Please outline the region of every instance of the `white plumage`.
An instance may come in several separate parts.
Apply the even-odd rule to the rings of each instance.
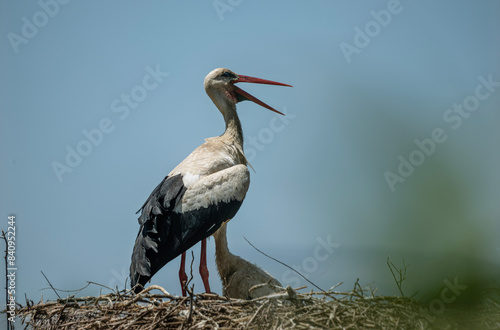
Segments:
[[[182,254],[179,275],[183,294],[185,294],[184,284],[188,280],[184,270],[185,262],[185,251],[198,242],[202,241],[200,272],[206,291],[210,292],[206,262],[206,238],[213,234],[223,222],[232,218],[239,209],[249,187],[250,177],[243,149],[243,135],[241,125],[236,112],[236,103],[243,100],[250,100],[273,111],[277,111],[234,85],[239,82],[249,82],[289,86],[284,84],[256,78],[238,75],[226,69],[215,69],[205,77],[204,86],[207,93],[224,117],[226,127],[224,133],[220,136],[207,139],[167,175],[163,181],[156,187],[142,207],[139,219],[140,229],[135,242],[130,269],[131,286],[138,292],[142,288],[136,284],[144,286],[158,270],[171,260]]]
[[[202,177],[196,182],[191,182],[189,187],[183,195],[182,202],[177,205],[174,211],[179,213],[197,210],[201,208],[207,208],[212,205],[220,203],[228,203],[234,200],[242,202],[249,187],[250,179],[250,175],[246,166],[242,164],[238,164],[207,176]]]

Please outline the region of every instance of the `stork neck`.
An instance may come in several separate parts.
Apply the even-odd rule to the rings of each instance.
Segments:
[[[226,231],[226,223],[223,223],[216,233],[214,234],[216,249],[215,248],[216,262],[217,268],[219,273],[222,277],[227,276],[231,273],[231,265],[230,259],[235,256],[229,251],[227,242]]]
[[[234,106],[230,110],[222,112],[223,114],[226,125],[226,128],[223,136],[241,147],[243,147],[243,133],[240,121],[236,112],[236,107]]]
[[[214,90],[214,89],[205,87],[206,91],[208,95],[216,106],[223,116],[226,124],[226,128],[224,133],[221,137],[225,139],[230,140],[228,142],[236,144],[242,148],[243,148],[243,134],[240,122],[236,112],[236,103],[237,101],[233,94],[226,90]]]
[[[220,256],[223,257],[227,256],[231,254],[229,251],[227,242],[226,229],[226,223],[223,223],[221,226],[214,235],[216,248],[216,256]]]

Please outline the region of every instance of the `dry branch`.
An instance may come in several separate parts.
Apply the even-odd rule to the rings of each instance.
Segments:
[[[136,296],[131,290],[114,292],[96,297],[71,297],[36,304],[30,303],[18,311],[24,323],[35,329],[184,329],[188,328],[203,329],[223,328],[268,329],[286,329],[337,328],[364,329],[368,328],[393,329],[459,328],[463,327],[489,329],[497,328],[500,323],[500,311],[495,301],[484,305],[481,310],[468,313],[470,323],[464,322],[464,313],[455,314],[451,309],[439,318],[429,316],[428,307],[409,298],[399,297],[375,296],[373,292],[368,293],[356,282],[353,290],[346,292],[336,291],[320,292],[300,293],[290,288],[283,292],[251,300],[232,299],[214,294],[194,294],[190,291],[188,297],[181,297],[170,294],[160,286],[152,285]],[[337,300],[330,299],[333,294]],[[153,294],[153,290],[162,292]]]

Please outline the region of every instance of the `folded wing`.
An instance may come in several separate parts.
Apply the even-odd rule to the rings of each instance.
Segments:
[[[157,186],[141,209],[142,213],[139,218],[140,229],[135,242],[130,269],[131,286],[134,287],[138,283],[144,286],[156,272],[169,262],[203,239],[213,234],[220,226],[222,222],[232,218],[236,213],[241,205],[249,186],[249,172],[245,165],[239,164],[203,177],[193,182],[193,175],[186,173],[168,176]],[[189,177],[189,188],[186,188],[184,177]]]

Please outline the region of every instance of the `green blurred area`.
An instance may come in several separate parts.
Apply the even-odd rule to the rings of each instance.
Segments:
[[[469,81],[463,81],[464,88],[447,97],[447,101],[431,97],[423,91],[415,90],[409,95],[404,87],[395,88],[391,97],[387,97],[388,93],[376,87],[361,91],[351,92],[344,98],[351,100],[348,114],[341,114],[346,138],[344,142],[353,152],[350,168],[358,173],[357,180],[349,185],[345,199],[354,202],[341,208],[349,208],[353,219],[350,229],[351,247],[369,250],[375,255],[389,257],[397,265],[403,266],[403,261],[408,266],[403,288],[407,296],[417,293],[416,298],[424,302],[430,302],[436,299],[442,300],[441,294],[447,283],[458,283],[462,289],[451,304],[473,305],[479,303],[489,288],[500,289],[500,225],[498,199],[499,172],[498,167],[500,141],[498,108],[500,97],[500,92],[494,92],[489,99],[480,102],[479,108],[463,121],[461,126],[455,129],[443,119],[443,113],[455,103],[461,103],[464,98],[474,94],[474,89],[478,83],[475,76],[471,76]],[[411,153],[419,148],[415,143],[415,139],[422,141],[430,138],[434,128],[441,128],[448,138],[442,143],[435,143],[433,152],[424,156],[424,161],[419,165],[413,166],[412,174],[407,177],[400,176],[398,169],[401,163],[400,156],[408,161]],[[405,181],[394,184],[394,193],[384,176],[387,170],[399,176]],[[375,273],[387,271],[388,279],[393,279],[380,258]],[[413,119],[403,121],[402,116]]]

